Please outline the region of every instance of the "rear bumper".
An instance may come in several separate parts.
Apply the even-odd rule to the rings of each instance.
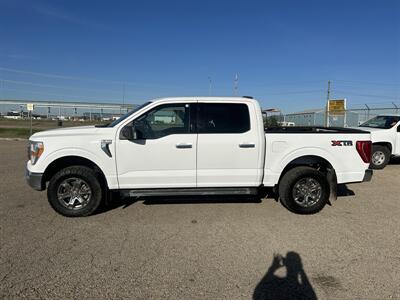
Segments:
[[[373,174],[373,170],[371,169],[367,169],[365,172],[364,179],[363,177],[363,182],[367,182],[371,181]]]
[[[43,174],[41,173],[35,173],[31,172],[26,168],[25,174],[25,178],[29,186],[38,191],[41,191],[45,189],[45,187],[42,181]]]

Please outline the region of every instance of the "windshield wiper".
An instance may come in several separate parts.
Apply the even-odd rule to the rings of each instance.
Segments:
[[[98,124],[94,125],[96,128],[100,128],[107,127],[112,123],[107,123],[105,124]]]

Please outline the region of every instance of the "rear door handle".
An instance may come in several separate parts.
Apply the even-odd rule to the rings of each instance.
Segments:
[[[242,143],[238,145],[240,146],[238,147],[243,148],[255,148],[255,144],[253,143]]]
[[[188,143],[178,143],[180,144],[176,144],[176,148],[181,149],[183,149],[192,148],[192,144]]]

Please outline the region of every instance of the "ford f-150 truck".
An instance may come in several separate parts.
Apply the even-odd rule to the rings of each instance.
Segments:
[[[360,129],[371,132],[371,137],[373,145],[372,148],[372,152],[371,167],[374,169],[383,169],[388,163],[392,155],[393,156],[400,156],[400,115],[394,114],[386,114],[377,116],[360,125]]]
[[[165,98],[147,102],[107,125],[57,129],[35,133],[29,140],[29,158],[26,168],[26,179],[35,190],[47,190],[49,203],[59,213],[65,216],[86,216],[92,214],[113,190],[132,196],[165,195],[252,195],[257,198],[267,187],[275,190],[284,206],[296,213],[309,214],[319,212],[331,199],[336,199],[336,184],[369,181],[373,173],[369,168],[371,152],[370,133],[357,129],[289,127],[264,130],[261,107],[256,100],[244,97],[192,97],[188,98]]]

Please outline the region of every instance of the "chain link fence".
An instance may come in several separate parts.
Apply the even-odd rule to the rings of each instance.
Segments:
[[[329,126],[336,127],[356,127],[370,119],[379,115],[390,114],[400,114],[400,105],[395,105],[394,103],[393,107],[389,107],[371,108],[371,107],[347,109],[343,114],[329,114],[328,121]],[[302,112],[290,114],[285,114],[270,116],[276,118],[279,124],[285,126],[325,126],[326,116],[325,110],[311,110]]]

